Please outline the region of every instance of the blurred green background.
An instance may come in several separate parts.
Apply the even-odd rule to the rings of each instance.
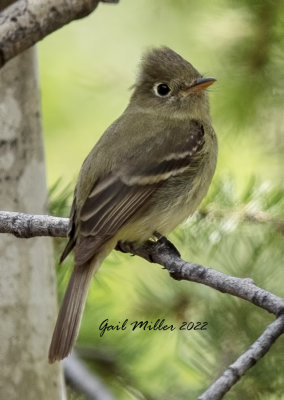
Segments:
[[[284,207],[283,162],[283,131],[284,9],[283,2],[270,0],[211,1],[171,0],[122,0],[116,5],[101,4],[90,17],[74,22],[49,36],[39,46],[40,75],[42,92],[43,124],[49,186],[51,190],[51,212],[58,215],[68,215],[76,178],[83,160],[109,124],[121,114],[128,102],[141,54],[149,47],[167,45],[187,59],[202,73],[218,80],[209,91],[213,123],[219,139],[219,157],[217,171],[209,193],[197,214],[171,236],[184,258],[208,265],[232,275],[252,277],[257,284],[284,297],[283,278],[283,211]],[[93,281],[78,342],[78,352],[102,378],[119,399],[194,399],[232,362],[255,340],[273,317],[245,302],[192,283],[174,281],[161,268],[139,259],[113,252]],[[283,339],[280,339],[266,357],[227,395],[227,399],[284,399],[284,379],[282,373],[284,366]],[[106,317],[114,324],[125,319],[154,321],[165,318],[166,323],[180,326],[182,321],[208,321],[207,331],[113,331],[99,337],[99,325]],[[59,293],[62,297],[72,263],[71,259],[62,267],[58,268]],[[56,240],[56,248],[58,252],[64,247],[64,240]]]

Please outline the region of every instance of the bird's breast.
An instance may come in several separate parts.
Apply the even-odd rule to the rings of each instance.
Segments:
[[[151,200],[141,212],[137,214],[127,227],[121,231],[121,240],[144,241],[148,239],[156,230],[163,235],[166,235],[175,229],[181,223],[189,217],[197,208],[207,192],[215,171],[217,156],[217,141],[215,135],[207,136],[202,160],[195,171],[190,170],[179,176],[175,176],[170,179],[156,191]]]

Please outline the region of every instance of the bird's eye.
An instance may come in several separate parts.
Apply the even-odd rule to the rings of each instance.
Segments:
[[[154,86],[154,91],[156,95],[160,97],[164,97],[168,95],[169,94],[171,90],[167,84],[165,83],[159,83]]]

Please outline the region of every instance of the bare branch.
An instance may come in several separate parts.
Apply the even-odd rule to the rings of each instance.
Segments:
[[[0,211],[0,233],[9,233],[19,238],[29,238],[38,236],[67,237],[67,232],[69,220],[68,218],[61,218],[52,216],[44,215],[35,215],[12,212]]]
[[[264,309],[277,316],[284,311],[284,299],[277,296],[255,285],[251,279],[243,278],[233,277],[199,264],[185,261],[181,259],[177,250],[167,239],[163,237],[156,242],[148,241],[141,245],[130,243],[121,243],[118,249],[144,258],[148,261],[158,263],[168,270],[169,274],[175,279],[180,280],[185,280],[200,283],[213,288],[223,293],[227,293],[243,299],[252,303],[259,307]],[[69,219],[44,215],[32,215],[28,214],[4,211],[0,211],[0,233],[9,233],[21,238],[28,238],[38,236],[66,237],[68,228]]]
[[[18,0],[0,13],[0,68],[9,60],[36,43],[52,32],[58,29],[76,19],[82,18],[90,14],[98,5],[100,1],[108,3],[116,3],[120,0],[26,0]]]
[[[206,392],[202,394],[199,400],[220,400],[240,378],[262,357],[267,353],[274,342],[284,331],[284,299],[277,296],[255,285],[251,279],[233,277],[212,269],[208,267],[182,260],[176,248],[166,238],[161,237],[157,242],[149,241],[139,246],[134,243],[119,243],[118,250],[138,255],[149,261],[162,265],[174,279],[196,282],[209,286],[223,293],[227,293],[246,300],[267,311],[276,315],[277,319],[271,324],[267,328],[257,341],[226,370],[220,378],[216,380]],[[0,214],[0,233],[10,233],[23,238],[38,236],[67,236],[68,219],[43,215],[32,215],[3,211]]]
[[[74,389],[83,394],[90,400],[114,400],[115,398],[103,384],[99,378],[92,372],[92,373],[87,369],[80,359],[79,360],[73,352],[70,356],[63,361],[64,369],[64,373],[67,381]]]
[[[218,400],[223,398],[223,397],[240,378],[258,361],[266,354],[279,336],[284,333],[284,316],[283,314],[269,325],[260,337],[252,344],[248,350],[244,353],[232,364],[227,368],[224,372],[202,395],[198,397],[198,400]]]
[[[221,292],[230,294],[248,301],[260,307],[277,316],[284,311],[284,299],[277,296],[255,285],[251,279],[247,278],[239,278],[230,276],[205,266],[182,260],[178,255],[174,246],[167,239],[163,238],[156,242],[148,241],[138,247],[130,243],[122,243],[122,250],[134,254],[161,265],[167,269],[169,273],[174,279],[181,280],[186,280],[203,284],[211,287]]]

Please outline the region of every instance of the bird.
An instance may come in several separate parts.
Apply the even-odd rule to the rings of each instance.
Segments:
[[[77,337],[91,279],[109,253],[120,243],[126,242],[141,243],[154,238],[155,232],[165,237],[193,213],[207,193],[216,168],[218,149],[217,138],[211,121],[207,88],[217,80],[202,76],[193,65],[169,47],[162,46],[148,50],[143,55],[128,106],[119,118],[113,122],[100,138],[83,163],[75,189],[68,231],[69,240],[61,256],[60,263],[74,249],[74,268],[58,315],[49,350],[49,363],[64,359],[71,352]]]

